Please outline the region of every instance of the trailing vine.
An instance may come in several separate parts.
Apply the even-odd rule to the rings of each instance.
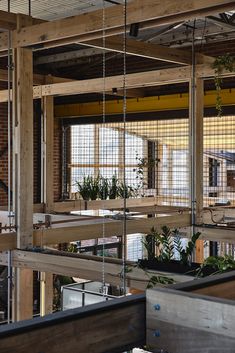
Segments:
[[[223,81],[222,76],[221,76],[224,70],[227,71],[231,72],[235,71],[235,57],[231,56],[229,55],[231,54],[226,54],[222,56],[218,56],[215,60],[213,64],[213,68],[215,71],[214,81],[217,94],[216,95],[216,108],[218,117],[222,117],[222,105],[221,90],[221,86]]]

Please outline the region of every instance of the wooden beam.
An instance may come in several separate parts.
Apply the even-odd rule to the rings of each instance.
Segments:
[[[54,64],[59,62],[75,60],[76,59],[82,59],[88,57],[97,55],[101,55],[103,53],[103,49],[91,48],[85,48],[87,49],[82,49],[71,51],[61,53],[46,55],[41,56],[37,57],[34,61],[34,63],[36,66],[40,65],[53,63]]]
[[[123,209],[124,201],[124,199],[97,200],[87,201],[80,199],[78,200],[74,200],[63,202],[55,202],[54,207],[54,211],[57,212],[69,212],[83,210],[88,210],[111,209]],[[156,205],[156,199],[153,197],[143,197],[141,198],[130,198],[126,200],[126,205],[129,209],[129,207],[142,206],[152,206]]]
[[[51,353],[77,352],[79,348],[79,353],[96,352],[96,353],[111,352],[119,352],[128,351],[137,346],[141,346],[145,344],[145,295],[135,295],[100,303],[98,304],[56,313],[42,318],[36,318],[32,321],[24,322],[17,324],[2,326],[0,330],[0,349],[1,353],[7,353],[11,352],[18,353],[33,352],[37,353],[44,352],[48,352],[48,346]]]
[[[225,242],[233,244],[235,244],[235,228],[224,227],[214,226],[197,226],[194,228],[195,232],[199,232],[201,233],[200,238],[202,240],[207,240]],[[191,229],[189,228],[183,228],[182,226],[181,231],[182,236],[188,237],[191,233]]]
[[[141,88],[135,88],[131,89],[127,89],[125,93],[125,96],[128,98],[137,98],[144,97],[145,95],[145,90]],[[116,90],[108,91],[107,94],[116,97],[114,96],[119,96],[123,97],[124,95],[124,90],[122,89],[114,89]]]
[[[46,83],[46,79],[48,76],[39,74],[34,73],[33,76],[33,84],[36,85],[43,85]],[[74,80],[58,77],[54,76],[50,76],[49,75],[50,79],[50,83],[57,83],[70,82]],[[4,81],[7,82],[8,80],[8,71],[3,69],[0,69],[0,81]]]
[[[145,72],[130,74],[126,75],[126,86],[128,89],[133,88],[140,87],[161,85],[165,84],[174,83],[185,82],[189,81],[190,75],[190,67],[183,67],[181,68],[177,68],[162,70],[157,70],[149,72]],[[35,99],[44,96],[64,95],[81,94],[89,93],[102,92],[103,88],[103,78],[97,78],[95,79],[83,80],[75,81],[64,83],[45,85],[34,87],[33,94]],[[106,91],[111,91],[114,89],[123,89],[123,75],[117,75],[119,76],[106,77]],[[8,102],[8,90],[0,90],[0,102]],[[213,76],[214,72],[211,68],[211,73]]]
[[[154,86],[184,82],[189,82],[191,75],[191,70],[190,66],[160,70],[155,70],[147,72],[141,72],[126,75],[126,85],[127,89],[133,89],[131,88]],[[33,88],[33,93],[34,99],[40,98],[43,96],[51,96],[58,95],[56,96],[79,94],[102,92],[103,90],[103,78],[94,78],[96,79],[83,80],[60,83],[56,83],[47,85],[37,86]],[[123,89],[123,75],[106,77],[106,92],[111,91],[114,89]],[[214,76],[214,71],[210,65],[202,64],[197,66],[196,77],[209,78]],[[8,100],[8,90],[0,90],[0,103],[7,102]],[[234,72],[224,72],[221,77],[234,77]]]
[[[34,232],[34,246],[40,246],[65,242],[97,238],[97,236],[101,237],[101,226],[97,227],[96,223],[93,225],[84,224],[76,227],[66,227],[58,228],[48,229],[44,231],[36,230]],[[235,244],[235,229],[226,227],[218,227],[212,226],[210,227],[195,227],[195,231],[201,233],[200,238],[202,240],[220,241]],[[10,250],[16,249],[16,233],[3,234],[2,233],[0,237],[0,252]],[[184,227],[180,220],[175,226],[179,228],[182,236],[186,238],[191,236],[191,227],[189,226]],[[112,223],[107,230],[107,237],[119,234],[116,230],[116,224],[114,223],[115,226],[114,231],[110,230]],[[132,229],[132,232],[139,232],[138,223],[136,227]],[[151,226],[150,223],[144,231],[147,232]],[[159,226],[168,224],[166,221],[159,225]],[[170,226],[174,227],[174,223],[169,225]],[[156,226],[156,224],[152,224],[152,225]],[[69,233],[67,235],[67,229]],[[91,232],[90,237],[89,232]],[[120,231],[120,225],[119,228]]]
[[[101,38],[103,34],[103,28],[106,34],[111,30],[113,34],[119,34],[123,32],[123,11],[122,6],[112,6],[106,10],[105,29],[103,23],[102,9],[93,12],[71,17],[66,19],[59,20],[32,26],[13,33],[13,47],[32,46],[36,44],[42,45],[49,42],[60,40],[69,39],[75,37],[78,41],[91,39],[95,37]],[[134,0],[127,4],[127,26],[136,23],[149,22],[150,28],[154,20],[154,26],[165,24],[176,23],[179,19],[184,20],[193,19],[197,17],[202,17],[216,13],[234,9],[234,2],[222,0],[209,0],[206,2],[203,0],[194,0],[178,2],[177,0],[168,0],[163,3],[156,0],[145,0],[144,4],[142,0]],[[6,50],[6,34],[0,35],[0,50]]]
[[[1,233],[0,236],[0,252],[2,251],[6,251],[11,249],[15,249],[17,248],[16,233],[14,232],[10,233]]]
[[[168,47],[151,43],[149,43],[128,38],[126,42],[126,54],[131,55],[142,57],[155,60],[159,60],[174,63],[190,65],[192,62],[192,56],[190,52],[185,50],[168,48]],[[113,36],[105,39],[105,49],[116,52],[123,53],[123,36]],[[213,63],[214,59],[200,54],[196,54],[196,61],[198,64],[207,63]],[[90,46],[97,48],[104,48],[104,44],[102,39],[96,39],[98,40],[93,40],[86,43],[82,43],[83,45]]]
[[[65,224],[55,228],[35,230],[34,233],[34,245],[39,246],[80,240],[91,239],[102,237],[104,231],[107,237],[122,235],[123,231],[123,221],[116,221],[107,219],[105,223],[102,219],[96,219],[98,220],[74,222],[69,226]],[[159,231],[163,225],[167,225],[171,228],[176,228],[190,225],[190,216],[186,214],[184,215],[162,216],[163,217],[134,220],[128,220],[126,226],[127,235],[139,232],[142,233],[148,233],[151,228],[154,227]]]
[[[42,187],[43,193],[43,198],[42,200],[45,205],[45,212],[50,214],[53,210],[54,206],[54,170],[53,166],[54,146],[54,101],[53,97],[43,97],[42,100],[43,122],[43,134],[42,139],[43,139],[42,143],[43,149],[42,154],[43,158],[42,163],[43,168],[42,169],[43,173],[42,178],[43,183]]]
[[[234,352],[234,330],[235,310],[234,301],[207,296],[164,288],[156,288],[153,290],[147,290],[146,297],[147,307],[146,305],[147,329],[147,345],[151,346],[154,351],[163,347],[165,351],[180,353],[200,353],[222,351],[230,353]],[[161,309],[156,312],[156,304]]]
[[[0,10],[0,29],[5,30],[14,30],[16,29],[18,24],[19,18],[21,18],[21,26],[24,27],[34,25],[45,22],[44,20],[34,18],[30,16],[23,14],[18,14],[10,12],[8,12]]]
[[[103,265],[102,257],[94,256],[89,256],[78,254],[74,254],[72,255],[65,252],[63,256],[59,251],[56,255],[51,254],[17,250],[12,251],[12,263],[14,267],[28,269],[39,271],[47,271],[51,273],[68,276],[87,279],[101,282]],[[136,263],[128,261],[125,263],[129,270],[126,274],[126,285],[129,287],[138,289],[144,291],[152,275],[156,275],[156,271],[151,270],[145,271],[143,269],[136,267]],[[122,281],[123,263],[122,259],[113,259],[105,258],[105,263],[104,267],[105,275],[105,282],[115,285],[120,285]],[[188,281],[190,277],[186,275],[181,275],[170,273],[160,272],[161,275],[165,275],[171,277],[176,282]],[[0,264],[7,266],[7,254],[0,254]]]
[[[14,281],[13,292],[12,315],[12,322],[24,320],[31,319],[33,315],[33,272],[31,269],[21,268],[15,268],[14,271]]]
[[[0,29],[5,30],[12,30],[16,29],[16,14],[8,12],[2,11],[0,9]]]
[[[13,106],[14,104],[14,142],[13,146],[14,152],[14,156],[13,160],[15,177],[14,181],[15,185],[15,190],[14,209],[16,214],[17,238],[17,247],[20,248],[28,247],[33,245],[33,159],[33,96],[32,73],[32,51],[29,49],[17,49],[14,58],[14,62],[16,69],[14,72]]]
[[[13,186],[14,192],[13,209],[15,213],[15,222],[17,229],[17,248],[24,248],[32,247],[33,243],[33,69],[32,50],[19,48],[14,51],[14,63],[15,69],[13,75],[13,168]],[[19,321],[32,318],[33,310],[33,274],[32,270],[16,269],[14,279],[13,304],[13,320]]]

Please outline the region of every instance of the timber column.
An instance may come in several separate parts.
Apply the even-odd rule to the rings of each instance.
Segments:
[[[54,100],[52,96],[46,96],[41,98],[42,113],[43,111],[42,120],[42,142],[43,150],[41,151],[42,161],[42,173],[41,177],[42,183],[41,187],[42,193],[41,200],[44,205],[44,212],[49,213],[53,212],[54,208],[54,184],[53,186],[54,178],[54,118]],[[52,313],[53,309],[53,274],[46,272],[40,272],[40,315],[43,316],[47,314]],[[46,84],[52,83],[50,77],[46,77]]]
[[[15,215],[15,221],[17,229],[17,248],[22,249],[32,248],[33,244],[33,70],[32,49],[18,48],[14,50],[14,65],[13,88],[13,178],[14,198],[13,202]],[[33,313],[33,271],[26,269],[15,269],[13,297],[13,321],[17,321],[31,318]]]

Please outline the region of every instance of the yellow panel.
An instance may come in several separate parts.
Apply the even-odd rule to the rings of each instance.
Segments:
[[[140,98],[131,98],[127,99],[127,113],[134,113],[149,112],[179,109],[187,109],[189,105],[189,97],[188,92],[184,94],[178,94],[159,96]],[[69,117],[92,116],[102,115],[102,101],[97,101],[99,102],[82,103],[55,106],[55,117]],[[123,100],[121,99],[116,100],[106,101],[106,115],[119,114],[123,113]],[[229,105],[235,105],[235,89],[225,89],[221,91],[221,97],[224,106]],[[216,101],[216,91],[206,91],[204,95],[204,103],[205,107],[215,107]]]

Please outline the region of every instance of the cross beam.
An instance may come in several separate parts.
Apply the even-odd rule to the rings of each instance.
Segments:
[[[18,31],[13,31],[13,47],[39,46],[44,47],[46,43],[54,42],[54,46],[58,45],[57,41],[71,42],[71,39],[80,42],[97,38],[102,38],[104,28],[106,35],[114,35],[123,33],[124,29],[123,16],[123,10],[122,6],[113,6],[106,10],[105,27],[103,25],[103,10],[98,10],[93,12],[71,17],[65,19],[48,22],[22,29]],[[192,0],[188,1],[168,0],[162,2],[158,0],[134,0],[127,4],[127,27],[134,23],[146,23],[147,27],[155,27],[159,25],[174,23],[180,20],[187,20],[198,17],[202,17],[234,9],[234,1],[216,0]],[[7,49],[7,33],[0,35],[0,51]]]

